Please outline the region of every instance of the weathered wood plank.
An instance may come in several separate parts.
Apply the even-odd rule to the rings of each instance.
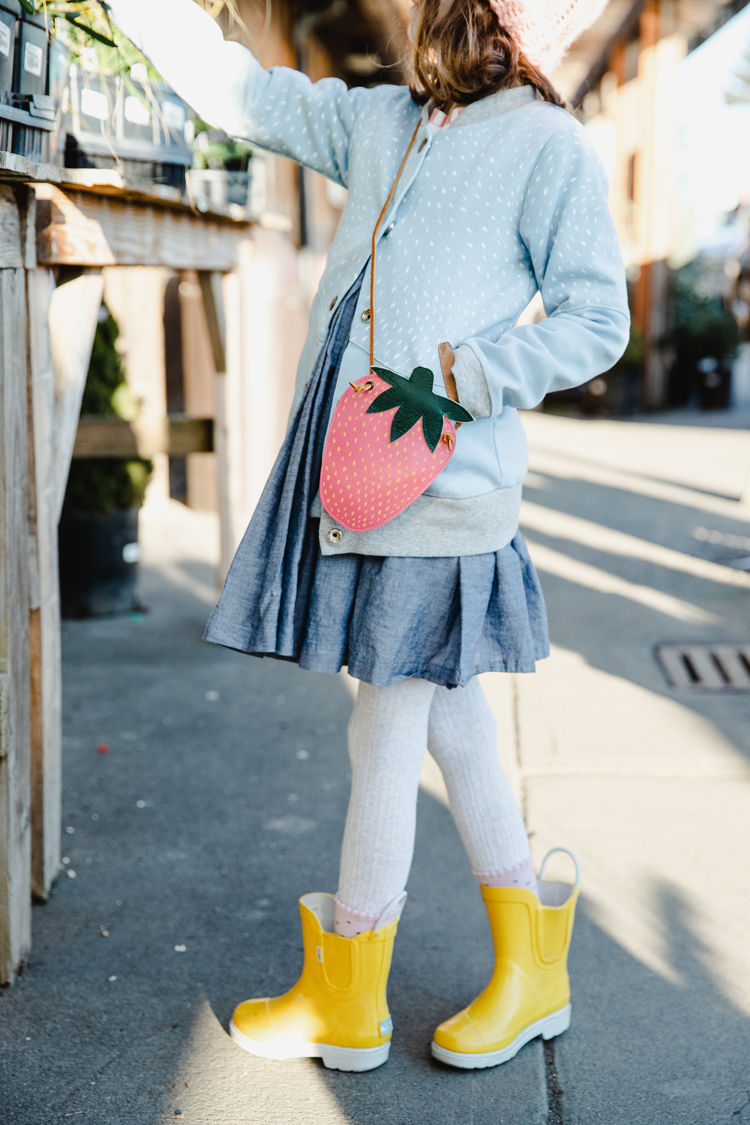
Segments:
[[[216,374],[222,374],[226,372],[226,328],[222,289],[222,282],[220,274],[201,270],[198,275],[213,355]]]
[[[167,428],[166,363],[164,316],[165,296],[171,273],[168,269],[141,267],[118,267],[105,269],[105,300],[120,328],[118,348],[122,356],[127,382],[140,407],[139,414],[133,425],[141,448],[165,449]],[[154,472],[148,487],[148,500],[169,498],[169,465],[166,453],[154,453]]]
[[[33,599],[29,625],[31,688],[31,844],[32,893],[38,898],[45,899],[59,869],[61,820],[61,668],[59,587],[57,569],[57,523],[58,483],[56,479],[55,405],[55,380],[50,347],[49,311],[53,282],[49,269],[33,269],[27,275],[27,301],[29,313],[29,367],[31,418],[30,495],[35,505],[35,538],[37,570],[37,598]]]
[[[215,368],[215,413],[214,440],[216,452],[220,538],[219,583],[223,584],[237,546],[237,529],[236,448],[239,437],[238,426],[240,415],[236,408],[236,386],[239,375],[237,360],[237,349],[233,346],[237,328],[237,286],[232,284],[232,274],[222,279],[222,274],[200,271],[198,275],[209,332]]]
[[[121,418],[80,417],[73,454],[74,459],[113,457],[123,458],[150,457],[158,453],[166,453],[173,456],[183,456],[194,453],[214,452],[213,431],[213,419],[172,415],[167,417],[165,439],[153,444],[149,441],[150,433],[140,434],[136,425]]]
[[[63,190],[51,184],[36,186],[37,206],[37,255],[40,263],[101,267],[115,265],[164,266],[171,269],[230,270],[236,265],[239,241],[247,236],[248,224],[236,223],[183,210],[83,191]]]
[[[255,508],[286,432],[288,416],[293,397],[296,367],[307,329],[307,294],[300,280],[296,251],[288,238],[277,231],[254,229],[252,240],[242,244],[239,270],[241,305],[237,318],[241,339],[240,414],[238,424],[240,432],[253,436],[242,443],[241,452],[243,463],[242,523],[246,524]],[[257,418],[263,418],[263,426],[257,426]]]
[[[30,816],[29,651],[28,628],[29,603],[27,393],[25,282],[23,269],[0,270],[0,693],[2,700],[0,707],[0,982],[11,981],[29,952],[31,932],[30,893]]]
[[[49,326],[51,358],[54,375],[55,413],[53,432],[55,446],[53,476],[56,486],[55,522],[59,521],[76,435],[81,403],[104,289],[104,281],[100,272],[88,272],[55,288],[49,301]]]
[[[61,822],[61,682],[60,617],[57,554],[57,526],[66,484],[78,416],[104,284],[100,273],[88,273],[56,288],[50,269],[31,269],[27,275],[27,296],[29,315],[30,509],[33,513],[31,553],[36,588],[29,617],[30,679],[31,804],[31,889],[37,898],[45,898],[58,872]]]
[[[21,219],[13,188],[6,184],[0,184],[0,268],[17,268],[24,265],[24,256],[21,232]]]
[[[168,424],[169,446],[167,452],[173,456],[184,456],[194,453],[209,453],[214,452],[214,418],[195,418],[173,415],[168,417]]]

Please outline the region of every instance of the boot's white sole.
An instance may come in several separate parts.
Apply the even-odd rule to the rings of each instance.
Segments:
[[[253,1040],[244,1034],[232,1021],[229,1028],[230,1034],[235,1043],[248,1053],[260,1057],[279,1060],[298,1058],[321,1058],[325,1067],[345,1071],[360,1072],[374,1069],[384,1064],[388,1059],[391,1044],[390,1040],[380,1046],[369,1048],[349,1048],[323,1043],[306,1043],[302,1042],[279,1045],[268,1044]]]
[[[546,1040],[550,1039],[564,1032],[569,1028],[571,1020],[571,1004],[535,1022],[527,1027],[506,1047],[500,1050],[481,1053],[471,1053],[455,1052],[442,1047],[433,1041],[431,1047],[432,1056],[445,1064],[464,1069],[476,1069],[496,1066],[512,1059],[525,1044],[540,1035]]]

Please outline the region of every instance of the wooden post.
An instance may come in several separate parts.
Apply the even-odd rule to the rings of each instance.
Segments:
[[[242,444],[244,461],[243,514],[247,521],[254,510],[284,438],[293,398],[297,365],[306,336],[310,293],[306,292],[301,282],[298,255],[288,238],[276,230],[254,230],[253,239],[241,243],[239,253],[239,272],[241,284],[242,379],[244,440]]]
[[[56,536],[103,287],[103,266],[155,266],[154,270],[122,270],[120,286],[112,280],[112,298],[124,297],[130,375],[138,392],[141,377],[149,405],[144,422],[167,421],[160,401],[164,396],[162,315],[163,284],[171,269],[231,270],[237,262],[237,246],[248,225],[197,217],[187,208],[164,209],[156,200],[133,206],[125,198],[108,200],[88,191],[67,196],[51,185],[21,186],[0,185],[0,985],[12,981],[29,954],[31,939],[31,891],[44,898],[58,869],[60,837],[60,658]],[[51,267],[81,268],[75,279],[55,286]],[[218,316],[221,311],[221,276],[210,279]]]
[[[30,404],[31,408],[30,507],[34,514],[34,581],[29,625],[31,692],[31,773],[32,893],[39,899],[45,900],[59,869],[61,820],[61,685],[59,589],[57,565],[57,528],[61,512],[103,288],[101,271],[88,272],[55,288],[50,269],[31,269],[28,274]]]
[[[214,438],[216,455],[220,533],[219,586],[223,585],[237,545],[236,510],[232,453],[238,418],[232,403],[233,380],[228,362],[230,343],[228,337],[222,273],[200,270],[198,275],[208,327],[215,369],[215,419]]]
[[[29,314],[30,508],[34,512],[33,555],[36,580],[33,584],[29,622],[30,662],[31,816],[31,889],[35,897],[45,899],[55,876],[59,859],[61,820],[61,685],[59,607],[57,572],[57,486],[54,476],[55,417],[54,382],[49,341],[49,306],[53,279],[49,269],[34,269],[27,272],[27,298]]]
[[[31,936],[30,867],[30,821],[29,650],[28,627],[29,604],[27,386],[25,285],[23,268],[0,269],[0,983],[11,981],[29,953]]]
[[[140,412],[133,424],[142,448],[167,449],[167,413],[164,320],[164,301],[171,270],[165,267],[105,268],[105,299],[120,327],[124,366],[128,384],[140,405]],[[167,453],[162,452],[153,454],[154,473],[148,488],[148,501],[166,501],[169,497],[169,467]]]
[[[196,418],[215,418],[215,367],[201,289],[196,271],[183,271],[179,276],[180,282],[178,288],[180,308],[184,410],[186,415]],[[187,455],[187,505],[200,510],[218,512],[216,457],[214,452],[198,452]]]
[[[670,23],[670,7],[655,0],[647,0],[640,19],[640,52],[638,65],[639,123],[641,142],[635,167],[635,195],[638,219],[637,225],[641,267],[635,289],[634,320],[643,333],[645,343],[643,405],[648,409],[658,409],[666,406],[668,373],[662,349],[667,327],[668,286],[669,272],[667,262],[674,245],[674,211],[672,195],[671,165],[675,124],[675,72],[687,50],[687,40],[684,33],[677,33]]]

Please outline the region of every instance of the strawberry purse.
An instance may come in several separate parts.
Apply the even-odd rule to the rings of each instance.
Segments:
[[[417,135],[418,125],[373,231],[371,259],[370,298],[370,375],[351,383],[336,406],[323,454],[320,482],[320,494],[323,507],[330,516],[348,530],[359,532],[376,529],[393,519],[423,493],[447,465],[455,450],[457,426],[474,418],[455,401],[433,393],[434,373],[425,367],[416,367],[408,379],[387,369],[374,366],[374,304],[376,236]]]

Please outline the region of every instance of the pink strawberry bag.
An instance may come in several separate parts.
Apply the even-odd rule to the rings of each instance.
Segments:
[[[323,507],[330,516],[348,530],[360,532],[376,529],[393,519],[423,493],[447,465],[455,450],[457,426],[473,420],[471,415],[455,401],[433,393],[434,373],[425,367],[416,367],[408,379],[384,368],[374,367],[374,303],[376,236],[417,135],[418,125],[372,235],[370,303],[370,375],[351,383],[337,405],[326,442],[321,466],[320,493]]]

